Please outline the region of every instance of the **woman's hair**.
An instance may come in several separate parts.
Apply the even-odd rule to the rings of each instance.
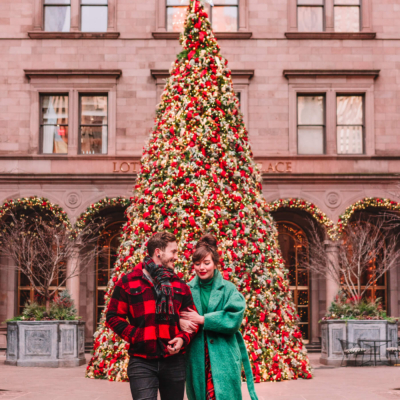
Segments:
[[[199,262],[203,260],[207,255],[211,254],[211,256],[215,266],[218,266],[220,263],[220,258],[217,247],[217,239],[211,234],[205,234],[200,238],[195,247],[195,251],[192,257],[193,263]]]

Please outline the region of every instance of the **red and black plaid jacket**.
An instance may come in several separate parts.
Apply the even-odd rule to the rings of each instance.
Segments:
[[[170,356],[167,349],[168,342],[172,339],[178,337],[182,338],[184,342],[181,353],[197,332],[190,334],[180,330],[179,321],[180,313],[190,308],[196,310],[190,289],[186,283],[177,277],[171,278],[170,282],[173,287],[174,296],[173,300],[175,315],[156,314],[156,293],[153,284],[143,277],[143,264],[139,263],[130,274],[124,276],[116,283],[112,297],[109,304],[106,316],[106,325],[127,342],[130,343],[129,355],[152,359]]]

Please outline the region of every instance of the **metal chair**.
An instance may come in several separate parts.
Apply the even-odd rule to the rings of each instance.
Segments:
[[[366,349],[361,347],[358,343],[349,342],[349,341],[341,339],[338,339],[341,345],[342,349],[343,357],[341,363],[341,367],[346,366],[347,368],[347,362],[352,355],[354,356],[355,364],[356,367],[357,365],[357,358],[360,354],[362,357],[361,365],[363,365],[363,360],[365,352],[366,354]],[[344,366],[343,364],[345,357],[346,359],[346,363]]]
[[[386,350],[386,356],[389,361],[389,364],[392,364],[392,355],[394,358],[395,364],[398,364],[400,348],[399,350],[400,343],[400,339],[397,343],[397,347],[387,347]]]

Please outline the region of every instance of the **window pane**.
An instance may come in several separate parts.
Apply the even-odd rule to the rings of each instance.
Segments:
[[[323,127],[313,126],[299,126],[298,129],[298,154],[324,154],[324,142],[323,138],[324,132]]]
[[[237,31],[238,25],[238,7],[220,6],[216,7],[215,5],[212,9],[212,25],[213,31],[218,32],[233,32]]]
[[[103,4],[107,5],[108,4],[108,0],[81,0],[81,4],[84,5],[93,4],[100,5],[98,4]]]
[[[337,145],[339,154],[363,154],[363,133],[362,126],[337,126]]]
[[[81,154],[107,154],[107,126],[92,127],[86,126],[81,126]]]
[[[68,150],[68,96],[62,95],[57,96],[45,95],[41,97],[42,119],[41,123],[42,125],[42,148],[44,154],[49,154],[58,153],[67,154]]]
[[[323,7],[307,7],[301,6],[303,7],[298,7],[298,32],[319,32],[323,31]]]
[[[363,96],[337,96],[337,125],[363,125]]]
[[[68,96],[64,95],[56,96],[58,95],[41,95],[42,103],[42,124],[68,124]]]
[[[360,7],[352,7],[347,6],[343,7],[339,6],[335,6],[334,15],[334,20],[335,18],[334,24],[336,32],[360,32]]]
[[[298,0],[297,3],[299,5],[322,5],[324,4],[324,0]]]
[[[68,4],[68,5],[70,4],[70,0],[45,0],[44,3],[45,5],[50,4],[58,4],[56,5],[63,4]]]
[[[107,124],[107,96],[81,96],[81,124],[93,124],[98,125]]]
[[[184,6],[188,6],[189,4],[189,0],[167,0],[167,6]]]
[[[303,125],[324,125],[324,96],[298,96],[298,124]]]
[[[54,6],[49,6],[45,8],[45,17],[44,15],[45,23],[45,31],[58,32],[70,32],[70,6],[60,6],[62,7]]]
[[[214,5],[238,5],[238,0],[215,0],[213,1]]]
[[[107,32],[108,7],[104,6],[82,6],[81,9],[82,13],[81,30],[84,32]]]
[[[184,27],[184,23],[186,15],[186,7],[168,7],[167,10],[167,31],[172,31],[179,32],[183,31]]]
[[[360,5],[360,0],[335,0],[334,4],[337,5]]]
[[[58,126],[46,125],[42,127],[43,143],[43,154],[51,154],[55,153],[62,154],[68,154],[68,126]]]

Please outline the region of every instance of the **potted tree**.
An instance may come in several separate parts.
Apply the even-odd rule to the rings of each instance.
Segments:
[[[327,257],[325,249],[326,242],[315,228],[311,233],[310,255],[309,260],[304,260],[304,266],[313,272],[335,281],[340,290],[321,323],[321,363],[331,365],[340,365],[343,355],[340,340],[357,343],[364,339],[389,340],[389,343],[380,346],[380,359],[386,358],[386,351],[388,347],[397,347],[398,325],[398,319],[389,317],[383,308],[381,299],[376,294],[375,287],[383,280],[386,273],[399,264],[400,260],[399,235],[399,218],[393,214],[382,213],[377,216],[370,216],[360,215],[345,227],[337,244],[337,258]]]
[[[103,225],[97,221],[92,221],[78,232],[74,231],[54,213],[39,213],[33,208],[26,210],[25,214],[9,211],[0,220],[0,252],[3,260],[8,260],[7,265],[11,264],[29,283],[36,295],[35,300],[27,303],[22,313],[7,321],[7,343],[6,364],[18,366],[61,367],[77,366],[85,363],[84,348],[84,322],[80,320],[69,293],[65,289],[67,281],[82,272],[97,249],[93,245],[97,240],[97,234]],[[73,257],[79,257],[79,263],[67,262]],[[10,268],[5,264],[1,268]]]

